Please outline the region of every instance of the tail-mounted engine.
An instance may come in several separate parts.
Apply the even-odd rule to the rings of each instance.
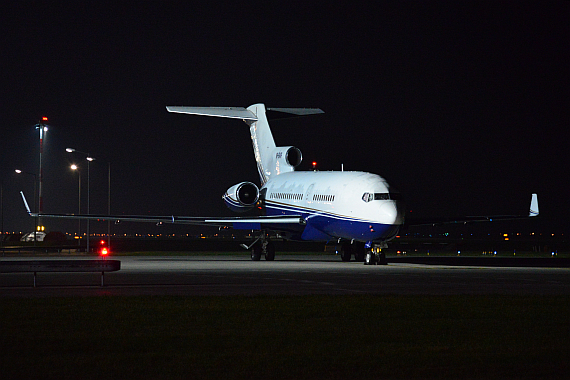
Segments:
[[[229,188],[222,197],[227,207],[233,211],[238,212],[245,212],[253,209],[256,203],[259,199],[259,188],[254,183],[248,182],[242,182]]]
[[[301,151],[297,148],[292,146],[286,147],[276,147],[273,152],[273,157],[275,174],[282,174],[282,173],[294,171],[294,168],[300,164],[302,160],[302,155]]]

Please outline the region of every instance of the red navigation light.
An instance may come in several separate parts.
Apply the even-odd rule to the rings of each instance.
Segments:
[[[105,243],[105,240],[101,240],[100,243],[102,245],[106,244]]]
[[[48,121],[48,118],[45,116],[43,116],[42,119],[42,121]]]
[[[315,161],[313,161],[312,164],[313,169],[315,169],[317,165],[317,162]]]

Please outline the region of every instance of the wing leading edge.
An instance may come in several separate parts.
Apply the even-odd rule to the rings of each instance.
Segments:
[[[155,216],[133,215],[109,215],[87,214],[48,214],[44,213],[40,214],[31,212],[23,192],[20,192],[28,214],[33,217],[84,220],[109,221],[118,222],[145,222],[159,224],[176,224],[199,225],[227,227],[231,227],[235,229],[250,229],[273,228],[277,229],[281,228],[285,225],[299,225],[303,226],[307,223],[301,216],[291,215],[264,216],[242,217],[199,217],[177,216]]]
[[[539,210],[537,194],[533,192],[530,207],[528,215],[504,215],[482,216],[466,216],[451,218],[432,218],[426,219],[406,220],[405,225],[408,226],[434,225],[453,224],[464,224],[478,222],[490,222],[504,220],[526,219],[530,217],[534,217],[539,215]]]

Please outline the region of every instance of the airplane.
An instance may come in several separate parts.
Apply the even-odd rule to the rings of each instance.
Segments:
[[[242,120],[249,126],[260,182],[259,186],[247,180],[231,186],[221,197],[228,208],[237,213],[258,212],[253,216],[217,217],[93,215],[53,214],[31,213],[23,193],[21,194],[28,213],[34,217],[42,217],[164,223],[220,226],[236,229],[258,231],[257,238],[248,246],[242,243],[243,247],[251,251],[251,259],[258,262],[263,255],[268,262],[275,259],[275,247],[268,232],[275,232],[287,240],[329,242],[333,241],[341,246],[341,261],[350,261],[354,254],[355,260],[369,264],[387,264],[383,250],[390,240],[394,239],[405,222],[405,214],[401,196],[385,179],[376,174],[358,171],[295,171],[303,159],[301,151],[293,146],[276,146],[268,120],[276,118],[305,116],[325,113],[319,108],[266,108],[264,104],[260,103],[246,107],[198,107],[166,106],[168,112],[185,114],[217,117]],[[451,218],[405,223],[410,225],[419,224],[463,223],[525,218],[539,215],[537,195],[533,193],[529,215],[511,215]]]

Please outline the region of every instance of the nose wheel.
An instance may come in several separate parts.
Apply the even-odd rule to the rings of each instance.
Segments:
[[[382,252],[382,250],[381,246],[380,246],[375,245],[371,248],[366,249],[365,257],[364,260],[364,264],[367,265],[387,265],[386,257],[384,252]]]

